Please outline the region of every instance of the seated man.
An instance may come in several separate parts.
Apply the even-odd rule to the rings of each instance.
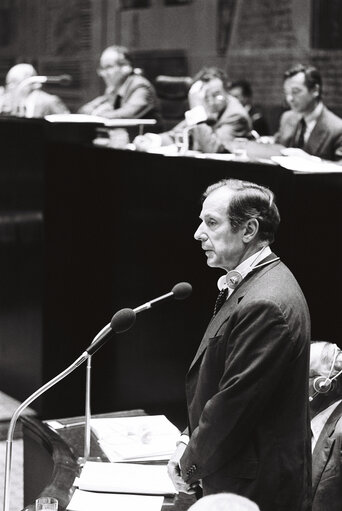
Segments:
[[[337,345],[326,342],[313,342],[311,346],[310,361],[310,396],[312,443],[313,454],[312,461],[312,474],[313,500],[312,511],[340,511],[342,506],[342,381],[341,377],[342,367],[342,353]]]
[[[168,145],[176,142],[177,136],[188,133],[192,141],[191,149],[208,153],[227,152],[231,151],[234,137],[245,137],[250,134],[251,124],[248,114],[239,101],[227,92],[227,77],[221,69],[214,67],[205,67],[195,76],[188,94],[190,109],[186,114],[186,120],[182,121],[170,131],[157,135],[147,133],[136,138],[134,142],[138,150],[150,150],[159,145]]]
[[[237,98],[240,102],[245,108],[251,119],[253,129],[256,133],[258,135],[262,136],[269,135],[269,130],[267,122],[259,106],[253,104],[252,97],[253,99],[253,93],[251,85],[247,80],[238,80],[231,83],[229,93]]]
[[[97,72],[104,81],[106,88],[105,93],[86,104],[79,109],[79,113],[101,116],[111,119],[120,118],[150,118],[159,119],[156,94],[153,86],[145,77],[133,69],[127,48],[119,46],[110,46],[104,50],[100,58],[100,64]]]
[[[0,113],[8,115],[14,115],[24,117],[42,117],[52,114],[66,114],[70,111],[58,96],[47,93],[41,89],[41,83],[34,81],[34,77],[38,75],[32,64],[21,63],[12,67],[8,72],[6,76],[6,84],[3,93],[0,97]]]
[[[286,72],[284,76],[284,93],[291,110],[284,113],[281,118],[279,130],[274,137],[275,142],[290,148],[299,148],[295,153],[300,154],[301,151],[324,159],[337,161],[342,160],[342,120],[329,110],[326,107],[322,101],[322,79],[318,70],[312,66],[297,65]]]

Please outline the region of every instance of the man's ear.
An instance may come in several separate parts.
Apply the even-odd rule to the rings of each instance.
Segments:
[[[247,221],[244,228],[243,239],[244,243],[249,243],[254,240],[257,235],[259,231],[259,223],[257,219],[256,218],[252,218]]]

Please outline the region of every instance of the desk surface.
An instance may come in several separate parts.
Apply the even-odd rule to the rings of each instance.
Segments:
[[[54,430],[45,423],[31,417],[22,417],[24,440],[24,497],[25,511],[34,511],[34,500],[40,496],[51,496],[57,498],[59,503],[59,511],[64,511],[68,504],[74,491],[73,483],[75,478],[80,472],[80,467],[77,461],[83,454],[84,438],[84,424]],[[172,499],[165,497],[162,511],[185,511],[194,501],[194,497],[181,494]],[[146,414],[143,410],[131,410],[97,415],[93,418],[110,417],[128,417]],[[109,461],[104,454],[94,436],[92,434],[90,454],[92,459],[98,458],[102,461]],[[57,420],[66,425],[84,420],[83,416]]]

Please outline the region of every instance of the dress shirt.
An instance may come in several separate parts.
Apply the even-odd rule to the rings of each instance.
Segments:
[[[327,421],[337,406],[341,403],[342,399],[335,402],[320,412],[311,420],[312,442],[312,452],[315,446],[322,431]]]
[[[306,125],[306,129],[304,135],[304,141],[306,144],[313,130],[316,125],[318,119],[322,112],[323,108],[323,103],[321,102],[320,101],[313,111],[309,114],[304,116],[304,118]]]
[[[237,266],[234,270],[240,273],[243,280],[247,276],[260,261],[262,256],[263,259],[271,254],[271,250],[269,246],[266,246],[245,260]],[[217,285],[219,290],[221,290],[227,287],[228,289],[228,294],[227,299],[234,291],[234,289],[228,286],[225,274],[218,279]]]

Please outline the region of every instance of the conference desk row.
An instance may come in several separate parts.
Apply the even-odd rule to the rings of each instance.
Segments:
[[[274,250],[294,273],[307,298],[312,318],[312,338],[340,342],[341,321],[339,293],[341,288],[341,216],[342,174],[330,172],[297,173],[263,161],[238,162],[191,156],[168,156],[94,146],[91,141],[94,135],[92,126],[53,125],[43,120],[15,119],[0,119],[1,168],[0,173],[0,389],[21,401],[38,387],[61,371],[79,356],[116,311],[124,307],[135,307],[169,291],[179,281],[189,281],[193,287],[192,297],[183,301],[170,301],[139,315],[133,328],[109,341],[93,358],[92,413],[103,413],[115,410],[143,408],[149,413],[163,413],[181,428],[185,425],[184,377],[208,321],[217,292],[216,281],[221,272],[206,267],[205,257],[193,235],[199,223],[200,195],[209,184],[226,177],[246,179],[268,186],[275,192],[282,219]],[[33,405],[42,418],[75,416],[84,413],[85,368],[81,367]]]

